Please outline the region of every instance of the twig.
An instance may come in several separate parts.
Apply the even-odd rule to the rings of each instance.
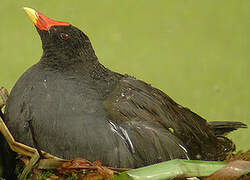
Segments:
[[[33,156],[29,162],[29,163],[24,169],[22,172],[21,177],[20,175],[20,180],[25,180],[27,176],[36,164],[40,158],[40,156],[36,151]]]
[[[3,102],[0,103],[0,109],[2,109],[5,105],[8,98],[8,92],[6,88],[2,87],[0,89],[0,96]]]
[[[5,120],[4,117],[4,113],[3,115],[2,109],[6,104],[6,102],[8,98],[8,92],[6,88],[2,87],[0,89],[0,96],[3,102],[0,103],[0,117],[4,120]]]

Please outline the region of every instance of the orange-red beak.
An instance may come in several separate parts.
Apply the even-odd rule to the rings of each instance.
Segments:
[[[49,18],[38,12],[33,9],[25,7],[24,8],[24,9],[26,13],[31,20],[39,30],[42,30],[49,31],[50,27],[55,26],[69,26],[70,24],[66,22],[55,21]]]

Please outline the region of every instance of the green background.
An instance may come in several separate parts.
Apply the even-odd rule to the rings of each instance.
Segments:
[[[42,53],[40,38],[36,32],[34,27],[22,10],[23,6],[31,7],[54,19],[69,22],[87,33],[91,40],[101,62],[112,70],[132,75],[149,83],[165,92],[179,103],[191,109],[208,120],[219,120],[242,121],[250,126],[250,35],[250,0],[165,0],[157,1],[135,0],[101,0],[97,1],[91,0],[55,0],[11,1],[3,0],[0,6],[0,86],[6,87],[10,90],[19,76],[29,67],[38,61]],[[239,149],[250,149],[250,129],[242,129],[230,135]]]

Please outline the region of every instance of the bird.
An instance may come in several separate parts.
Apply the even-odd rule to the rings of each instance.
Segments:
[[[104,166],[123,168],[137,168],[173,159],[224,160],[229,154],[235,150],[235,144],[224,135],[241,127],[245,129],[246,125],[240,122],[231,122],[225,121],[209,122],[188,108],[177,103],[172,98],[162,91],[141,80],[129,75],[114,72],[102,65],[96,55],[89,38],[86,34],[68,22],[56,21],[31,8],[23,8],[33,23],[41,39],[43,52],[39,61],[22,74],[12,89],[7,101],[4,113],[5,123],[16,140],[27,145],[34,147],[34,143],[29,125],[32,125],[39,148],[58,157],[68,159],[82,157],[91,161],[100,160]]]

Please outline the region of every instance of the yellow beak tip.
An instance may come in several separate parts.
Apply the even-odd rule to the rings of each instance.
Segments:
[[[25,12],[34,24],[38,23],[37,22],[37,18],[38,20],[36,13],[36,11],[34,9],[26,7],[23,7],[23,8]]]

